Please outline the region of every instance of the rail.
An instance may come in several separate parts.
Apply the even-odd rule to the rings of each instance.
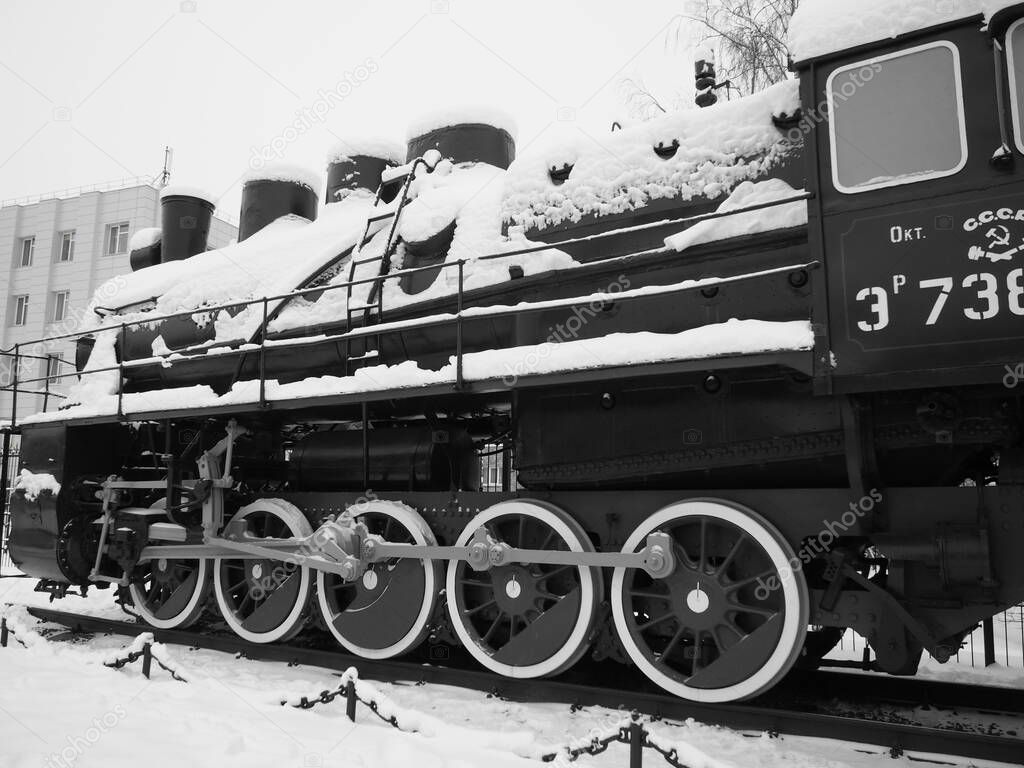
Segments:
[[[153,177],[147,176],[134,176],[102,182],[96,184],[65,188],[35,195],[0,200],[0,208],[18,205],[27,205],[50,200],[61,199],[88,193],[110,191],[138,186],[155,186]]]
[[[257,355],[259,371],[259,406],[266,406],[266,361],[269,326],[279,308],[270,306],[313,295],[320,296],[331,291],[344,290],[351,296],[353,287],[369,284],[378,288],[376,324],[367,325],[371,318],[364,318],[362,327],[353,329],[349,318],[345,332],[327,337],[333,342],[376,336],[389,332],[415,331],[442,325],[454,325],[456,336],[455,362],[457,390],[464,387],[464,324],[469,321],[550,310],[553,303],[545,302],[505,307],[490,312],[478,311],[485,308],[465,308],[466,264],[529,254],[656,227],[693,224],[808,200],[811,194],[802,194],[726,211],[717,211],[676,219],[647,223],[568,240],[552,245],[546,244],[392,271],[386,274],[305,288],[273,295],[153,316],[149,315],[96,328],[70,332],[16,344],[11,348],[0,350],[0,358],[13,358],[14,381],[0,390],[12,392],[10,425],[17,426],[18,393],[42,394],[33,390],[24,390],[25,385],[47,382],[46,393],[51,380],[67,377],[117,372],[117,418],[122,419],[125,369],[158,363],[167,366],[174,366],[170,355],[126,361],[123,354],[129,329],[176,319],[203,316],[212,320],[221,312],[237,313],[259,305],[261,318],[258,328],[249,338],[259,338],[258,344],[250,344],[244,339],[220,340],[170,353],[180,358],[183,352],[237,345],[218,354],[224,356]],[[457,271],[456,312],[394,323],[380,323],[385,310],[383,283],[423,272],[453,269]],[[37,358],[23,353],[25,347],[37,348],[55,342],[90,337],[105,331],[116,331],[121,355],[116,365],[23,380],[19,375],[22,359]],[[686,293],[714,286],[754,279],[784,272],[815,269],[820,265],[816,260],[727,278],[711,278],[659,288],[664,293]],[[608,263],[673,252],[671,248],[654,248],[617,256],[600,262]],[[305,337],[288,340],[271,340],[271,346],[278,351],[311,343]],[[594,300],[594,295],[562,300],[564,307]],[[615,302],[629,301],[649,294],[635,291],[633,296],[615,294]]]
[[[953,755],[1018,764],[1022,741],[1015,737],[957,729],[955,724],[943,729],[899,721],[891,722],[852,715],[826,714],[808,709],[806,699],[809,691],[822,700],[906,701],[958,709],[962,707],[1018,715],[1024,713],[1020,689],[947,683],[921,679],[825,672],[796,673],[769,696],[749,703],[700,704],[649,690],[609,661],[600,670],[610,674],[587,677],[602,683],[581,682],[578,676],[564,675],[556,679],[520,679],[497,677],[482,670],[460,667],[434,651],[447,649],[443,644],[432,647],[429,665],[418,659],[367,660],[338,650],[318,650],[303,644],[252,644],[234,635],[200,630],[162,630],[143,626],[158,642],[230,653],[254,659],[328,668],[344,673],[352,666],[380,681],[411,681],[457,686],[516,701],[563,704],[572,710],[593,706],[656,713],[659,719],[682,721],[690,718],[739,730],[843,740],[871,746],[892,757],[917,752],[911,759]],[[39,620],[61,624],[78,632],[111,633],[138,638],[141,625],[31,606],[27,611]],[[372,700],[369,696],[349,697],[347,683],[351,678],[359,694],[355,676],[348,674],[337,688],[306,699],[306,708],[327,699],[344,698],[347,716],[359,698]],[[660,752],[664,758],[672,746],[652,733]],[[582,755],[592,743],[591,739],[574,744]],[[385,719],[396,712],[382,707]],[[283,703],[302,706],[302,699]]]

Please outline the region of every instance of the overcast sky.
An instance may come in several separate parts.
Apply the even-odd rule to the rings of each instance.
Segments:
[[[0,200],[131,176],[155,176],[161,169],[165,144],[174,147],[173,182],[200,186],[219,196],[221,207],[235,217],[240,199],[240,179],[258,153],[281,155],[283,160],[321,170],[326,150],[347,133],[373,131],[404,140],[407,117],[437,104],[473,101],[500,105],[518,119],[520,150],[574,121],[587,131],[608,131],[612,120],[624,114],[617,86],[623,76],[639,72],[662,93],[689,83],[691,68],[686,52],[665,50],[666,29],[686,5],[682,0],[522,0],[518,2],[483,0],[131,0],[0,0]],[[311,127],[296,138],[287,128],[297,120]],[[328,109],[322,94],[334,91]]]

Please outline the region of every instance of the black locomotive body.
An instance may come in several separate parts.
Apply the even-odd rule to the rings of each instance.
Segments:
[[[365,230],[286,289],[167,314],[156,298],[111,310],[80,348],[81,378],[117,373],[109,409],[85,402],[21,423],[22,465],[30,474],[52,474],[60,493],[13,493],[11,556],[57,594],[71,585],[112,584],[155,627],[187,626],[214,603],[230,629],[253,642],[284,641],[303,629],[312,611],[347,650],[373,659],[410,653],[427,637],[457,643],[497,675],[558,675],[588,652],[624,661],[675,694],[704,702],[750,698],[769,688],[797,663],[817,665],[849,627],[866,637],[879,671],[913,675],[923,651],[947,660],[978,622],[1024,599],[1024,480],[1021,383],[1024,372],[1024,149],[1013,52],[1024,9],[1015,6],[983,26],[978,16],[798,63],[800,108],[762,114],[754,156],[718,154],[714,181],[695,191],[675,176],[676,192],[545,221],[542,211],[564,204],[585,160],[570,154],[544,162],[550,188],[517,211],[506,194],[503,250],[487,255],[458,250],[473,202],[403,234],[402,215],[444,181],[441,173],[516,172],[510,134],[480,121],[432,129],[413,138],[405,167],[371,153],[339,160],[329,175],[327,208],[365,202]],[[271,177],[246,186],[246,239],[282,216],[316,218],[310,187]],[[690,151],[687,135],[664,135],[647,150],[665,162]],[[500,453],[515,468],[481,489],[480,457]],[[701,110],[691,127],[742,114],[735,102]],[[667,237],[701,227],[707,236],[680,248],[662,246]],[[766,198],[735,198],[743,184],[785,191]],[[471,282],[492,256],[503,278]],[[554,249],[550,268],[529,266]]]

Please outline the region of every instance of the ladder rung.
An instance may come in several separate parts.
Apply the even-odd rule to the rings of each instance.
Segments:
[[[356,259],[351,262],[354,265],[360,265],[369,263],[373,262],[377,262],[381,261],[381,256],[376,256],[363,259]]]
[[[386,185],[407,177],[411,174],[414,163],[408,163],[398,167],[385,169],[382,173],[381,180],[382,185]]]
[[[395,211],[389,211],[384,213],[374,216],[369,217],[367,221],[371,223],[395,217]]]
[[[362,311],[368,309],[378,309],[378,303],[372,303],[374,304],[358,305],[351,305],[347,308],[349,312],[353,312]]]

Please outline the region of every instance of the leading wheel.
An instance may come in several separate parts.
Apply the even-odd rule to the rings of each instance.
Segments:
[[[202,613],[208,597],[211,583],[211,561],[207,559],[162,558],[138,564],[133,572],[129,590],[135,608],[146,623],[160,629],[186,628],[194,623]],[[165,507],[164,499],[151,505],[155,509]]]
[[[455,632],[471,655],[487,669],[509,677],[532,678],[558,674],[576,662],[587,648],[602,588],[602,576],[599,568],[563,565],[510,564],[476,572],[464,561],[453,561],[448,565],[447,582],[448,606]],[[478,528],[485,527],[491,536],[516,548],[570,551],[593,551],[592,544],[580,525],[560,509],[540,501],[513,500],[494,505],[473,518],[458,539],[457,546],[467,546]]]
[[[290,639],[302,629],[312,588],[312,577],[309,569],[283,560],[269,559],[219,558],[213,575],[217,601],[224,619],[231,629],[242,638],[255,643],[268,643]],[[259,499],[237,511],[232,521],[243,520],[250,535],[260,538],[304,538],[312,534],[311,526],[299,509],[288,502],[278,499]]]
[[[438,561],[409,558],[396,558],[371,564],[357,581],[345,582],[340,576],[324,571],[317,571],[317,589],[319,605],[327,627],[341,645],[354,654],[371,659],[391,658],[412,649],[423,639],[432,615],[441,581],[441,567]],[[397,502],[369,501],[356,508],[357,519],[367,526],[369,533],[390,542],[436,546],[436,541],[426,522],[415,510]]]
[[[773,526],[750,509],[718,500],[695,500],[675,503],[651,516],[634,531],[622,549],[633,553],[642,547],[648,535],[659,530],[670,535],[674,543],[675,571],[665,579],[652,579],[644,570],[615,568],[611,590],[613,615],[617,633],[628,655],[651,680],[677,696],[699,702],[725,702],[753,697],[773,686],[790,670],[802,649],[807,628],[809,604],[806,582],[792,548]]]

